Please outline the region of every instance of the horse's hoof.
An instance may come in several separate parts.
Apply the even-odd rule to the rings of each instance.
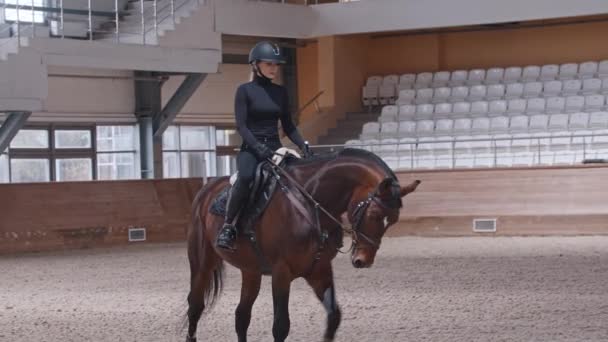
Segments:
[[[187,337],[186,342],[197,342],[197,339],[194,337]]]

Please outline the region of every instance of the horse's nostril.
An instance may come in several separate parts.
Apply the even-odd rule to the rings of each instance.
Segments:
[[[360,268],[364,265],[363,264],[362,260],[358,259],[355,259],[353,263],[356,268]]]

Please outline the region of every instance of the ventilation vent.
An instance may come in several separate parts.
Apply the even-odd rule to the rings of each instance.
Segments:
[[[146,241],[146,229],[144,228],[129,228],[128,232],[129,242],[133,242]]]
[[[497,219],[493,218],[495,219],[474,219],[473,222],[473,231],[475,232],[486,233],[496,232]]]

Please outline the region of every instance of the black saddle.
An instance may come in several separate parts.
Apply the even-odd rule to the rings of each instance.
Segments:
[[[277,187],[277,180],[272,170],[272,165],[267,161],[262,161],[256,168],[254,180],[250,186],[250,194],[238,217],[236,225],[238,226],[239,231],[246,233],[252,233],[254,224],[264,211],[268,205]],[[225,216],[228,197],[231,185],[227,185],[217,196],[209,208],[209,212],[215,215],[221,216]],[[288,154],[280,163],[278,167],[283,167],[291,160],[296,158]]]

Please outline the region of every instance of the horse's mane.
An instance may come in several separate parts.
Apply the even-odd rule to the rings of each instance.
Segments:
[[[332,152],[314,155],[314,156],[304,159],[296,159],[289,162],[289,166],[296,166],[325,161],[330,161],[340,157],[352,157],[367,160],[379,166],[386,174],[388,176],[397,181],[397,177],[391,168],[377,155],[369,151],[355,148],[346,148],[338,152]]]

